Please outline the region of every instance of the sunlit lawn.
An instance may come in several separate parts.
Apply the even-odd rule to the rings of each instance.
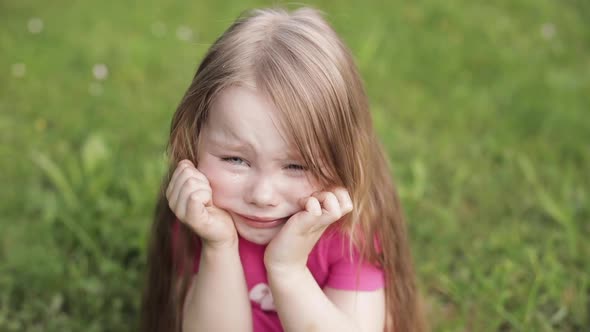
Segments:
[[[590,3],[582,0],[557,1],[541,0],[477,2],[461,0],[413,2],[317,2],[357,57],[371,100],[376,127],[391,157],[393,171],[406,210],[421,290],[426,298],[429,320],[436,331],[587,331],[590,327],[590,59]],[[136,326],[146,242],[155,198],[164,167],[164,151],[170,119],[206,48],[243,9],[270,4],[241,1],[222,3],[198,1],[87,2],[63,1],[40,2],[0,1],[0,152],[2,189],[0,199],[0,331],[130,331]]]

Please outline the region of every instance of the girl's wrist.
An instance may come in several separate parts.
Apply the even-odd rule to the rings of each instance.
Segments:
[[[295,258],[291,257],[284,257],[284,255],[274,255],[275,251],[271,250],[272,242],[266,249],[264,256],[264,263],[267,273],[270,274],[287,276],[293,274],[299,274],[306,271],[307,266],[308,255],[296,255],[300,257]]]
[[[208,240],[201,238],[201,245],[203,250],[214,252],[232,251],[238,248],[238,243],[239,243],[237,234],[236,232],[235,236],[228,240],[216,241]]]
[[[270,282],[274,281],[291,285],[299,279],[305,276],[307,269],[307,265],[285,265],[267,264],[265,263],[268,278]]]
[[[236,241],[220,242],[209,243],[204,241],[202,243],[201,254],[202,258],[206,259],[210,258],[216,260],[221,258],[235,255],[239,256],[238,243],[237,238]]]

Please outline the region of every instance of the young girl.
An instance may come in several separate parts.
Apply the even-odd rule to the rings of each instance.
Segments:
[[[160,194],[148,257],[149,274],[143,300],[141,331],[423,331],[423,327],[404,221],[385,156],[373,131],[367,98],[351,54],[340,38],[315,10],[303,8],[290,13],[278,9],[254,11],[236,21],[211,47],[199,67],[173,118],[169,144],[170,166]]]

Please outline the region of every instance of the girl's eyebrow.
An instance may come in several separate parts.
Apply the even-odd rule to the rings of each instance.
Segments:
[[[247,141],[242,139],[232,132],[228,131],[224,131],[223,134],[207,135],[207,141],[214,146],[224,149],[235,151],[241,151],[256,152],[254,145]],[[299,162],[303,159],[297,149],[290,148],[281,152],[272,160],[279,161],[294,161]]]
[[[222,148],[239,151],[242,150],[247,150],[254,151],[253,145],[247,142],[236,140],[222,139],[218,137],[210,137],[210,142],[214,145]]]
[[[297,151],[293,150],[288,150],[283,152],[274,160],[279,160],[298,161],[302,161],[303,159]]]
[[[234,151],[245,151],[252,152],[256,151],[253,146],[253,145],[247,142],[239,141],[234,142],[226,140],[221,140],[218,138],[211,138],[210,143],[215,146],[220,148],[229,150]],[[300,154],[293,150],[283,151],[272,160],[279,161],[302,162],[303,157],[301,159]]]
[[[256,151],[252,143],[242,139],[238,136],[232,132],[226,131],[221,132],[223,133],[219,133],[211,134],[207,135],[206,141],[210,144],[216,147],[233,151],[242,151],[251,152]]]

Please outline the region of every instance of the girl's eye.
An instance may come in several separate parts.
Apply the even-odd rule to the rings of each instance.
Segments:
[[[298,164],[290,164],[285,167],[290,170],[301,171],[306,171],[307,169],[306,167]]]
[[[232,164],[239,165],[243,165],[247,163],[240,157],[230,156],[232,157],[226,157],[220,158],[224,161]]]

